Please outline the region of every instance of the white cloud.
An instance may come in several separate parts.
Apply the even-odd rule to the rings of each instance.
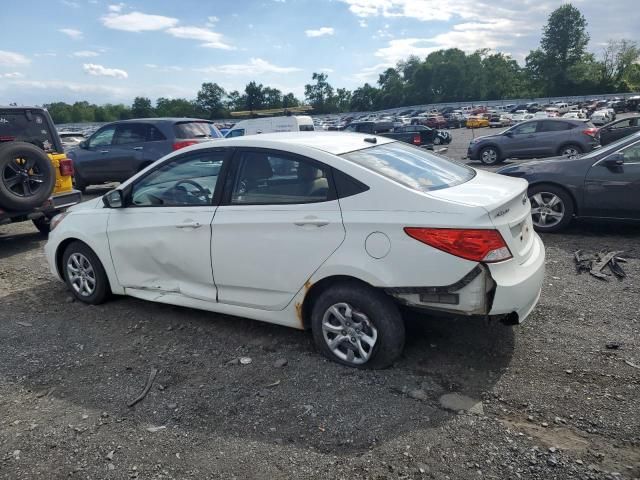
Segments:
[[[52,52],[46,52],[42,53],[37,53],[33,55],[36,57],[56,57],[57,55],[56,53]]]
[[[77,40],[82,39],[83,35],[82,31],[76,29],[70,28],[64,28],[57,30],[60,32],[66,35],[75,40]]]
[[[350,76],[351,79],[361,84],[365,82],[372,83],[377,82],[379,74],[386,69],[395,65],[392,63],[381,63],[375,65],[363,68],[362,70]]]
[[[219,21],[219,18],[216,16],[208,16],[207,18],[208,22],[213,23],[215,23]]]
[[[196,71],[207,73],[214,73],[226,75],[258,75],[268,73],[292,73],[302,70],[296,67],[282,67],[274,65],[260,58],[251,58],[247,64],[232,64],[206,67],[204,68],[196,69]]]
[[[159,15],[151,15],[135,11],[127,14],[120,14],[113,12],[102,17],[102,23],[108,28],[132,32],[164,30],[174,26],[178,23],[178,19]]]
[[[206,28],[189,26],[179,26],[175,27],[169,28],[165,32],[177,38],[197,40],[203,42],[201,46],[209,48],[214,48],[226,50],[234,50],[233,46],[224,43],[222,34],[218,33]]]
[[[173,65],[171,66],[160,66],[156,64],[152,64],[148,63],[143,65],[146,66],[144,67],[151,69],[157,70],[161,72],[174,72],[183,71],[183,67]]]
[[[31,80],[15,80],[7,83],[13,86],[22,87],[27,89],[56,90],[87,94],[89,93],[117,95],[123,95],[127,92],[123,88],[100,85],[75,83],[66,81],[50,80],[45,81]]]
[[[5,74],[0,73],[0,78],[9,79],[15,79],[24,77],[24,75],[22,73],[18,72],[10,72],[8,73],[3,73]]]
[[[112,4],[108,6],[108,10],[111,12],[117,13],[121,12],[126,3],[120,3],[116,4]]]
[[[74,57],[83,58],[95,57],[99,56],[99,53],[94,51],[88,50],[80,50],[82,51],[77,51],[70,54]]]
[[[363,28],[366,28],[368,25],[366,21],[367,20],[361,19],[358,22],[359,26]]]
[[[124,79],[128,78],[128,73],[121,69],[108,68],[101,65],[88,63],[83,65],[83,69],[86,74],[94,76],[104,76],[116,78]]]
[[[31,62],[27,57],[19,53],[1,50],[0,51],[0,67],[4,67],[21,66],[27,65]]]
[[[335,71],[331,68],[323,67],[325,68],[320,68],[319,71],[322,72],[328,73],[332,73]]]
[[[75,8],[79,8],[80,6],[77,2],[70,0],[61,0],[61,3],[69,7]]]
[[[333,35],[334,33],[334,28],[332,27],[322,27],[318,29],[313,29],[305,30],[305,33],[307,37],[319,37],[329,35]]]

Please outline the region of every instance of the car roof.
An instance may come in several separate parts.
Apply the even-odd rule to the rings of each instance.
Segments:
[[[124,120],[117,121],[117,123],[134,123],[138,122],[151,123],[171,123],[194,122],[201,122],[214,123],[210,120],[198,118],[176,117],[151,117],[149,118],[139,118]]]
[[[327,132],[286,132],[252,135],[215,140],[212,144],[207,142],[199,144],[199,147],[224,146],[270,148],[274,148],[290,146],[304,146],[326,152],[334,155],[338,155],[370,147],[394,142],[394,140],[385,137],[354,133],[329,131]],[[375,144],[364,140],[368,138],[376,138]]]

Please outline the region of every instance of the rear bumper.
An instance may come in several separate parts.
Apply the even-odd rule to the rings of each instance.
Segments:
[[[46,202],[38,207],[22,211],[6,211],[0,210],[0,221],[4,220],[6,221],[30,219],[41,217],[45,215],[51,216],[52,214],[70,207],[81,202],[82,198],[81,192],[74,190],[70,190],[70,191],[50,197]]]
[[[82,198],[81,192],[74,189],[70,191],[60,194],[54,195],[50,200],[51,205],[53,210],[57,210],[70,207],[81,202]]]
[[[492,264],[488,267],[496,286],[490,315],[506,315],[513,314],[517,315],[517,323],[523,322],[529,315],[535,307],[540,297],[545,271],[545,250],[541,238],[536,234],[533,250],[527,261],[515,268],[507,262]]]

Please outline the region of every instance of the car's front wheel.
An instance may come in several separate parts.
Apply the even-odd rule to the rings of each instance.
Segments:
[[[480,159],[483,164],[488,165],[494,165],[501,162],[500,152],[496,149],[498,148],[491,146],[483,148],[480,152]]]
[[[434,145],[440,145],[442,142],[441,138],[437,136],[436,136],[433,141]]]
[[[85,303],[96,305],[104,302],[111,293],[107,275],[101,262],[91,248],[85,244],[79,241],[74,241],[68,245],[64,251],[62,265],[64,279],[76,299]]]
[[[398,308],[392,300],[383,293],[365,285],[355,282],[344,282],[333,286],[323,292],[314,303],[311,314],[312,332],[316,347],[327,357],[344,365],[360,368],[384,368],[390,366],[401,354],[404,346],[405,336],[404,324]]]
[[[528,194],[531,205],[531,209],[532,221],[535,229],[540,232],[555,232],[560,230],[567,226],[571,221],[575,210],[572,198],[564,189],[553,185],[535,185],[529,189]]]

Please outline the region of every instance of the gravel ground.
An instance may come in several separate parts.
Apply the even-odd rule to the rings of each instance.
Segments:
[[[92,308],[72,301],[63,284],[53,281],[44,263],[43,240],[29,223],[0,227],[0,387],[0,479],[106,478],[173,479],[283,479],[288,478],[369,479],[591,479],[640,478],[640,301],[640,227],[578,223],[562,234],[546,235],[547,278],[539,306],[522,326],[510,327],[478,321],[442,319],[406,314],[409,332],[405,354],[393,368],[381,371],[358,371],[329,362],[312,349],[311,334],[238,318],[122,298]],[[627,279],[605,282],[575,271],[572,253],[576,250],[625,250]],[[153,367],[159,371],[148,395],[134,407],[127,406],[142,390]],[[457,130],[450,152],[468,143],[467,130]],[[251,357],[251,364],[240,364],[239,357]]]

